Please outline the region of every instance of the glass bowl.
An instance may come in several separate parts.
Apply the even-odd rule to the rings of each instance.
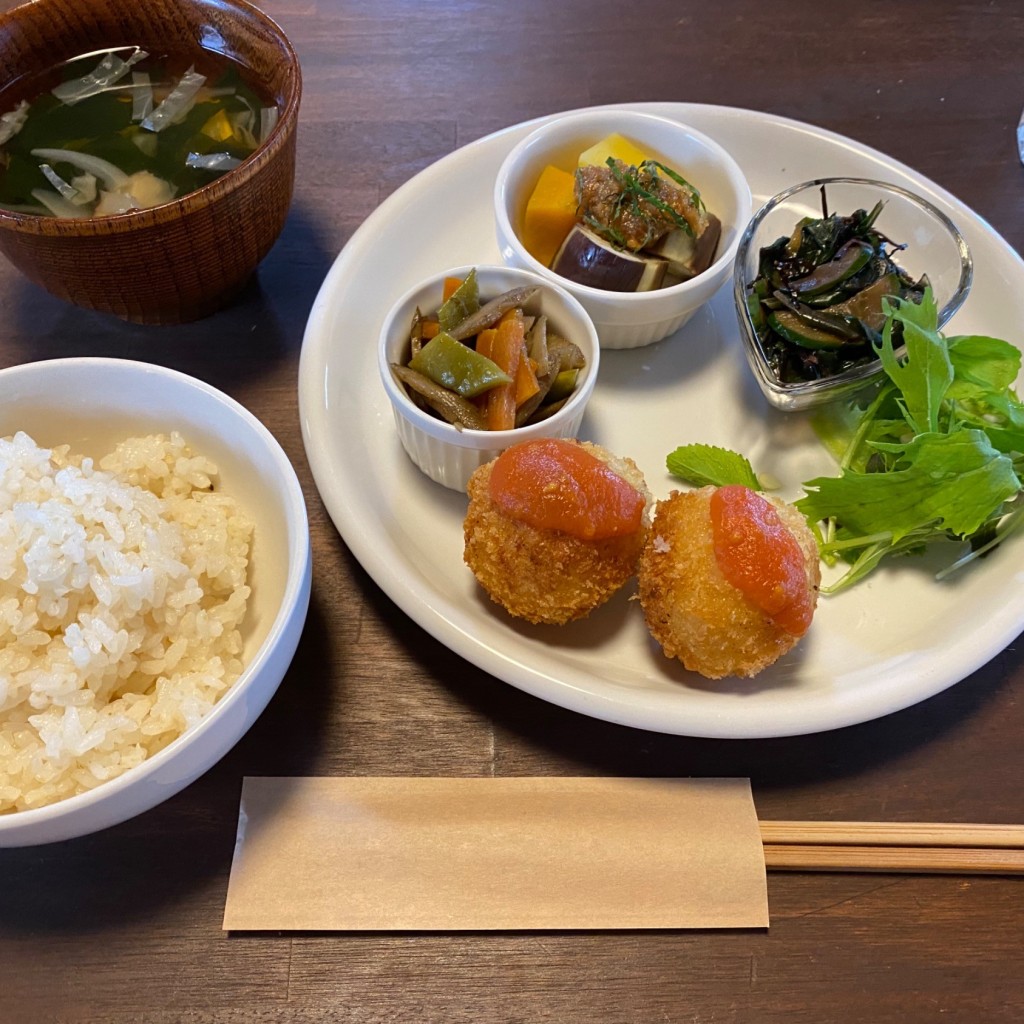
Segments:
[[[894,261],[915,280],[926,274],[935,298],[940,329],[954,314],[968,296],[973,274],[972,258],[965,239],[947,215],[923,198],[899,186],[872,179],[837,177],[817,179],[792,186],[773,197],[755,214],[741,237],[734,272],[734,301],[748,362],[762,391],[772,406],[784,411],[800,411],[855,393],[883,374],[879,358],[850,367],[834,375],[808,381],[789,382],[779,379],[753,322],[747,299],[758,271],[761,250],[783,237],[789,237],[802,217],[822,217],[822,189],[827,197],[828,212],[848,215],[859,209],[871,210],[880,199],[885,204],[874,225],[888,240],[906,247],[894,253]]]

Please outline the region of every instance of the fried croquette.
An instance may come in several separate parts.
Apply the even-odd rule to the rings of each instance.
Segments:
[[[794,646],[808,626],[815,606],[821,577],[817,544],[800,511],[783,501],[754,494],[744,487],[748,520],[743,526],[760,547],[759,556],[770,561],[767,584],[741,589],[727,577],[745,571],[743,566],[722,557],[722,545],[738,539],[721,533],[730,528],[728,519],[713,520],[713,498],[718,488],[706,487],[691,492],[674,492],[656,506],[654,521],[639,566],[639,598],[649,630],[669,658],[677,658],[689,669],[714,680],[731,675],[749,677],[766,668]],[[780,572],[780,546],[789,561],[788,595],[783,595],[781,577],[772,582],[771,571]]]
[[[474,472],[468,484],[469,506],[464,524],[464,560],[491,599],[513,615],[536,624],[562,624],[584,617],[604,603],[636,574],[637,565],[649,528],[651,499],[640,470],[631,459],[614,457],[599,446],[581,442],[543,440],[516,446]],[[589,491],[586,471],[579,473],[573,465],[599,459],[605,486]],[[621,519],[623,498],[629,504],[630,491],[635,492],[634,518],[612,535],[602,536],[610,520]],[[601,510],[601,493],[607,497],[610,482],[614,508]],[[522,470],[509,472],[508,467],[517,457]],[[562,522],[563,529],[544,524]]]

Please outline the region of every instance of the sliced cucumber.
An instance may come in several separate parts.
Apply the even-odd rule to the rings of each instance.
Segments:
[[[874,250],[870,245],[855,239],[843,246],[833,259],[816,267],[812,272],[803,277],[790,281],[788,285],[789,290],[798,295],[809,296],[832,290],[843,281],[851,277],[865,267],[874,254]]]
[[[768,317],[769,326],[784,339],[798,346],[809,349],[839,349],[846,343],[843,338],[809,324],[799,316],[787,310],[778,310],[770,313]]]
[[[882,299],[886,297],[899,295],[900,291],[900,282],[897,274],[893,272],[885,275],[874,283],[843,302],[827,308],[826,312],[855,317],[871,329],[880,332],[885,322]]]

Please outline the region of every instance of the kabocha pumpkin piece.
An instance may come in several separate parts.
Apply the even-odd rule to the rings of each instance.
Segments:
[[[464,559],[489,597],[511,614],[537,624],[562,624],[584,617],[607,601],[633,577],[648,529],[650,497],[640,471],[630,459],[618,459],[597,445],[565,440],[545,439],[517,444],[474,472],[468,487],[470,502],[464,525]]]
[[[576,200],[574,190],[574,178],[572,174],[552,165],[547,165],[543,170],[525,208],[523,224],[523,243],[528,251],[545,266],[549,265],[576,220]]]

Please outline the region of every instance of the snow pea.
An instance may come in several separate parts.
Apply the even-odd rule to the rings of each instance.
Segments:
[[[464,398],[471,398],[500,384],[508,384],[512,380],[495,362],[442,331],[422,347],[408,363],[409,367]]]

